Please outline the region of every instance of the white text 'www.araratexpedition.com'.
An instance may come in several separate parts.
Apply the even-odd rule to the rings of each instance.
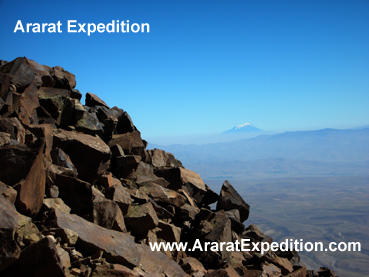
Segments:
[[[284,251],[290,251],[290,250],[311,252],[312,251],[326,251],[337,252],[335,251],[343,252],[348,251],[350,252],[361,251],[361,242],[332,242],[328,244],[328,247],[324,247],[323,242],[305,242],[301,239],[299,240],[287,239],[282,242],[274,242],[270,243],[266,242],[251,242],[250,239],[241,239],[241,241],[229,242],[201,242],[198,238],[193,245],[189,246],[188,242],[159,242],[161,243],[151,242],[149,244],[152,251],[171,251],[175,250],[180,251],[247,251],[260,252],[262,255],[270,250],[275,251],[279,250]]]

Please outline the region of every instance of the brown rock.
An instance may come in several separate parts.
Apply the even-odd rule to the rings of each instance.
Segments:
[[[54,134],[54,146],[60,148],[69,155],[73,163],[77,169],[79,178],[92,183],[109,167],[110,161],[110,148],[99,138],[84,134],[79,134],[74,132],[61,130],[60,130]]]
[[[55,226],[53,227],[65,228],[69,229],[77,233],[79,237],[77,244],[80,249],[92,254],[98,251],[104,251],[104,256],[108,262],[121,264],[131,268],[139,265],[141,255],[134,243],[133,238],[129,235],[124,233],[106,229],[85,220],[77,215],[67,214],[55,209],[55,219],[50,222]]]
[[[227,211],[225,213],[227,216],[231,221],[232,230],[236,232],[237,234],[241,234],[245,228],[244,224],[241,223],[240,218],[239,210],[235,209]]]
[[[144,186],[145,184],[153,182],[164,187],[170,186],[169,185],[169,184],[164,178],[160,178],[153,174],[153,167],[149,164],[140,161],[136,169],[135,174],[136,178],[135,179],[135,183],[139,186]]]
[[[219,269],[205,275],[207,277],[239,277],[239,276],[235,270],[231,267],[226,267],[228,268],[220,269]]]
[[[240,252],[236,252],[232,251],[234,252],[228,252],[226,256],[227,256],[226,259],[225,263],[229,266],[233,268],[239,267],[242,266],[245,259],[242,253]]]
[[[104,190],[105,197],[112,200],[119,205],[119,206],[123,213],[123,215],[126,215],[129,207],[132,203],[133,202],[127,190],[121,185],[116,184],[109,187]]]
[[[217,205],[217,210],[223,210],[228,211],[234,209],[238,209],[240,213],[240,218],[241,222],[243,222],[248,218],[249,214],[250,207],[242,198],[238,193],[228,181],[225,181],[222,186],[220,196]]]
[[[58,148],[56,148],[52,150],[50,154],[51,154],[52,161],[55,165],[70,169],[72,172],[73,170],[73,176],[77,177],[78,173],[77,174],[77,170],[73,164],[69,156],[62,150]]]
[[[182,163],[173,156],[173,154],[165,152],[165,151],[159,149],[147,150],[151,160],[151,164],[155,167],[159,168],[164,167],[183,167]]]
[[[88,107],[84,107],[84,112],[82,118],[78,120],[76,124],[74,126],[77,131],[92,135],[93,136],[97,135],[102,138],[104,134],[104,126],[99,120],[97,117],[95,109]]]
[[[11,84],[15,86],[18,92],[21,93],[32,83],[35,77],[36,72],[34,70],[30,65],[27,58],[23,58],[19,57],[1,67],[0,75],[6,75],[3,80],[1,89],[0,98],[8,91]]]
[[[38,213],[41,207],[45,192],[46,177],[44,163],[44,157],[43,152],[45,143],[41,148],[37,156],[26,177],[17,187],[18,192],[16,201],[15,205],[16,205],[18,211],[23,214],[31,217],[35,217]]]
[[[137,130],[132,121],[131,118],[127,112],[123,112],[118,118],[118,122],[116,128],[116,133],[118,134],[122,134],[129,133],[133,132]]]
[[[119,134],[113,135],[112,139],[109,143],[110,147],[114,145],[120,145],[125,153],[129,155],[138,155],[142,157],[144,157],[145,145],[142,140],[140,132],[137,130],[123,134]]]
[[[0,180],[0,195],[1,195],[12,204],[14,205],[16,200],[17,192],[17,191],[12,188],[13,187],[8,186],[2,182]]]
[[[148,231],[157,227],[159,223],[159,220],[153,207],[151,203],[147,203],[140,205],[131,205],[128,210],[127,214],[125,217],[125,222],[128,229],[135,233],[144,233]]]
[[[196,259],[192,257],[188,257],[181,259],[179,262],[179,264],[186,273],[190,274],[196,272],[200,272],[204,274],[206,274],[207,270],[204,267],[201,262]]]
[[[232,242],[231,226],[231,222],[230,221],[223,211],[215,212],[215,216],[210,222],[213,226],[212,230],[209,234],[205,236],[205,239],[212,242]]]
[[[128,155],[126,156],[119,156],[112,160],[112,171],[114,175],[118,178],[125,178],[129,177],[130,179],[135,180],[136,179],[136,175],[135,171],[138,165],[141,160],[141,156],[133,155]]]
[[[93,208],[93,199],[92,188],[91,184],[75,178],[63,175],[56,174],[54,185],[59,188],[59,196],[65,203],[65,204],[71,208],[71,212],[80,216],[87,219],[91,219]]]
[[[101,200],[103,201],[97,201],[93,203],[93,223],[108,229],[112,229],[117,231],[126,232],[125,224],[122,212],[117,204],[113,201],[106,199]]]
[[[180,210],[178,213],[178,215],[182,221],[191,221],[195,220],[196,216],[200,211],[201,210],[196,207],[192,206],[186,203],[182,206],[181,206]]]
[[[12,142],[10,135],[11,134],[3,133],[5,132],[0,132],[0,147],[11,144],[19,144],[18,143],[18,142],[14,140],[13,139],[13,143]]]
[[[65,213],[69,213],[71,210],[71,208],[66,205],[63,201],[62,199],[58,198],[47,198],[43,200],[43,205],[45,210],[50,210],[51,208],[58,209],[64,212]]]
[[[165,276],[188,276],[177,263],[164,254],[158,251],[152,251],[148,246],[144,245],[137,245],[138,250],[141,254],[141,258],[140,267],[142,269],[146,272],[147,276],[151,276],[147,274],[158,274],[156,275],[162,274]]]
[[[161,229],[156,232],[157,239],[158,238],[160,238],[166,241],[167,242],[174,242],[179,243],[181,236],[181,228],[177,227],[172,224],[167,223],[160,220],[159,221],[158,228]]]
[[[109,106],[102,100],[96,95],[88,92],[86,95],[85,102],[86,100],[86,106],[91,107],[97,106],[101,106],[105,107],[109,109]]]
[[[15,139],[18,143],[23,144],[25,143],[25,129],[16,117],[11,117],[13,118],[0,118],[0,132],[4,132],[9,134],[11,139]]]
[[[76,85],[75,76],[75,75],[69,72],[64,70],[65,69],[59,66],[56,66],[52,68],[50,73],[54,80],[55,80],[55,84],[54,87],[56,88],[60,88],[70,90],[74,89]]]
[[[301,268],[287,275],[284,276],[288,277],[306,277],[306,268],[304,267],[302,268]],[[333,274],[332,276],[334,276]]]
[[[251,225],[247,227],[241,235],[241,238],[249,238],[253,240],[251,241],[263,242],[267,242],[272,243],[273,241],[274,240],[270,237],[262,233],[258,227],[254,224],[251,224]]]
[[[103,174],[103,175],[99,177],[97,181],[99,185],[100,185],[104,188],[107,188],[115,185],[117,186],[121,186],[121,182],[116,178],[113,176],[111,172],[107,172],[109,173]]]
[[[319,277],[333,277],[337,276],[334,271],[326,267],[321,267],[317,272]]]
[[[28,61],[31,66],[35,71],[41,78],[43,87],[53,87],[55,83],[55,82],[51,75],[50,74],[51,68],[47,66],[41,65],[36,62],[32,60],[28,60]]]
[[[273,264],[269,264],[267,263],[262,265],[263,272],[269,277],[280,277],[282,276],[281,271],[282,270]]]
[[[19,256],[21,252],[21,248],[24,247],[24,241],[30,236],[38,232],[36,226],[31,222],[31,218],[22,215],[17,212],[14,206],[7,201],[1,194],[0,196],[0,272],[14,262]]]
[[[161,203],[169,204],[179,208],[183,206],[186,202],[186,198],[173,190],[168,189],[154,183],[148,183],[148,184],[139,188],[139,191],[145,193],[152,198],[152,199],[160,204]]]
[[[46,237],[31,245],[26,249],[22,252],[19,258],[7,271],[11,272],[12,276],[38,276],[42,277],[57,276],[64,277],[66,272],[64,272],[62,263],[66,260],[58,255],[63,254],[61,250],[58,254],[58,251],[51,238]]]
[[[38,91],[38,97],[41,105],[50,115],[55,121],[58,126],[66,126],[70,121],[73,115],[74,108],[73,103],[70,98],[70,92],[66,89],[53,88],[45,87],[41,87]]]

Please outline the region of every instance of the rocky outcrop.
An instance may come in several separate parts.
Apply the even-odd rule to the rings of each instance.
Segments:
[[[75,76],[59,66],[51,67],[39,64],[26,58],[18,58],[11,62],[0,62],[0,276],[194,276],[335,276],[331,270],[322,267],[318,272],[306,270],[296,252],[270,251],[266,253],[220,249],[199,250],[194,243],[223,244],[247,239],[253,242],[272,243],[272,238],[262,233],[256,225],[245,227],[244,222],[248,219],[250,208],[228,181],[224,182],[219,195],[210,189],[196,172],[187,169],[172,154],[158,149],[146,150],[147,142],[141,138],[141,134],[126,111],[116,107],[111,108],[95,94],[87,93],[84,106],[80,101],[82,94],[77,90]],[[170,248],[155,252],[148,245],[153,242],[162,243],[187,243],[187,249]],[[216,210],[210,207],[217,201]]]

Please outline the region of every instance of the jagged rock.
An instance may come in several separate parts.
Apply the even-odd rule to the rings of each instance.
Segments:
[[[55,84],[55,82],[53,78],[50,74],[51,68],[47,66],[38,64],[38,63],[32,60],[28,60],[28,61],[31,66],[35,71],[41,78],[43,87],[53,87]]]
[[[66,126],[70,121],[73,115],[74,110],[73,103],[70,98],[70,92],[66,89],[62,89],[45,87],[41,87],[38,91],[38,97],[41,105],[50,115],[55,121],[58,126]]]
[[[74,132],[62,130],[59,129],[59,131],[54,133],[54,146],[60,148],[69,155],[73,163],[77,169],[79,178],[88,182],[93,182],[110,166],[110,148],[99,138],[84,134],[79,134]]]
[[[233,230],[237,233],[242,233],[245,228],[244,224],[241,223],[240,218],[239,210],[235,209],[227,211],[225,213],[227,216],[231,221],[232,230]]]
[[[205,237],[206,240],[214,242],[231,242],[232,240],[231,227],[231,223],[229,219],[225,214],[223,211],[220,211],[215,213],[215,217],[209,222],[213,225],[211,232],[207,235]]]
[[[54,87],[56,88],[60,88],[70,90],[74,89],[76,85],[75,76],[75,75],[67,71],[63,68],[59,66],[56,66],[52,68],[50,73],[54,80],[55,80],[55,84]]]
[[[137,129],[134,125],[131,119],[131,118],[127,112],[123,112],[118,118],[118,122],[116,128],[116,132],[117,134],[121,134],[130,133],[136,131]]]
[[[202,252],[199,258],[198,259],[203,265],[207,270],[212,269],[219,268],[219,264],[221,263],[222,259],[222,257],[218,252],[209,250],[205,252]],[[207,272],[210,273],[210,271]]]
[[[228,211],[234,209],[238,209],[240,213],[240,218],[241,222],[243,222],[248,219],[250,207],[242,198],[238,193],[228,181],[225,181],[222,186],[220,196],[216,207],[217,211],[222,210]]]
[[[71,208],[66,205],[63,201],[62,199],[58,198],[47,198],[43,200],[43,205],[45,210],[50,210],[51,208],[58,209],[64,212],[65,213],[69,213],[71,210]]]
[[[130,235],[120,232],[109,230],[87,221],[76,215],[63,213],[62,211],[54,210],[55,219],[54,220],[50,214],[50,223],[53,227],[66,228],[71,230],[78,234],[79,238],[77,244],[82,249],[87,253],[91,253],[92,254],[98,251],[104,251],[105,255],[104,256],[108,262],[116,263],[124,265],[130,268],[132,268],[139,265],[140,261],[141,255],[136,246],[133,239]]]
[[[166,219],[173,218],[174,216],[174,214],[170,212],[166,209],[156,203],[153,199],[149,198],[148,197],[148,202],[150,202],[153,206],[156,212],[159,219]]]
[[[216,194],[209,189],[198,174],[192,171],[181,167],[177,168],[167,167],[162,167],[160,168],[156,168],[154,172],[158,177],[162,177],[171,184],[167,187],[174,190],[182,189],[182,187],[186,189],[189,195],[195,199],[197,203],[201,203],[207,205],[215,202],[219,198]]]
[[[108,107],[100,106],[95,106],[97,118],[103,125],[104,134],[102,138],[103,138],[104,141],[110,141],[112,137],[117,125],[119,116],[123,113],[123,110],[114,107],[111,109],[106,108]]]
[[[37,136],[37,141],[41,141],[43,140],[45,141],[45,145],[44,156],[46,160],[51,162],[51,158],[50,153],[52,149],[53,145],[53,129],[51,124],[41,124],[37,125],[32,125],[28,126],[28,130],[25,132],[30,131],[36,138]]]
[[[11,187],[7,185],[0,181],[0,195],[1,195],[12,204],[14,205],[16,200],[17,195],[17,191],[15,190]]]
[[[36,239],[38,239],[37,235],[38,231],[37,227],[31,222],[31,218],[22,215],[17,212],[14,206],[10,203],[0,194],[0,272],[14,262],[19,256],[26,240],[31,241],[31,236],[36,236]]]
[[[104,190],[105,197],[112,200],[119,205],[119,206],[123,213],[123,215],[126,215],[129,207],[132,203],[133,202],[128,191],[121,185],[117,185],[117,184],[109,187]]]
[[[77,89],[72,89],[71,92],[71,98],[75,99],[79,101],[80,101],[82,97],[82,93]]]
[[[87,219],[91,219],[93,208],[93,199],[92,188],[91,184],[75,178],[63,175],[56,174],[54,185],[58,187],[59,191],[59,196],[65,203],[65,204],[71,208],[71,212],[80,216]]]
[[[151,164],[155,167],[159,168],[164,167],[183,167],[182,163],[173,156],[173,154],[165,152],[165,151],[155,148],[155,149],[147,151],[149,155],[151,160]]]
[[[233,252],[228,252],[226,256],[225,264],[226,264],[231,267],[234,268],[238,267],[243,265],[243,263],[245,260],[243,253],[239,252],[231,251]]]
[[[54,243],[51,238],[46,237],[31,245],[22,252],[19,258],[7,271],[11,272],[12,276],[38,276],[42,277],[57,276],[64,277],[67,271],[64,271],[63,266],[63,260],[65,260],[58,255],[64,254],[55,247]]]
[[[301,262],[300,257],[297,251],[293,250],[285,251],[278,250],[274,252],[276,253],[276,255],[280,257],[288,259],[293,267],[305,267],[305,265]]]
[[[93,206],[93,223],[108,229],[112,229],[117,231],[126,232],[125,224],[122,212],[118,205],[113,201],[107,199],[103,199],[99,201],[94,201]]]
[[[299,269],[298,269],[295,271],[287,275],[284,276],[288,277],[306,277],[306,268],[304,267]],[[330,276],[335,276],[333,275],[332,275]]]
[[[293,270],[293,268],[291,264],[288,260],[289,259],[278,257],[274,252],[270,252],[263,255],[260,259],[262,261],[266,261],[269,263],[271,263],[280,268],[283,275],[286,275],[292,272]]]
[[[164,254],[160,252],[156,251],[152,251],[148,246],[144,245],[137,245],[138,250],[141,254],[140,268],[144,270],[147,275],[144,276],[151,276],[148,274],[164,274],[167,276],[177,276],[179,277],[184,276],[188,276],[177,263]]]
[[[213,271],[212,272],[205,275],[207,277],[239,277],[239,276],[235,270],[231,267],[226,267],[228,268],[220,269]]]
[[[10,134],[4,133],[5,132],[0,132],[0,147],[3,146],[11,144],[18,144],[18,142],[14,140],[13,141],[14,142],[16,143],[12,143],[12,141]]]
[[[160,204],[161,203],[169,204],[179,208],[183,206],[186,202],[186,198],[173,190],[168,189],[154,183],[149,183],[144,186],[140,187],[139,190],[140,191],[146,194],[152,198],[152,199]]]
[[[118,157],[124,157],[125,155],[125,154],[121,146],[119,145],[113,145],[110,149],[112,153],[112,159],[116,159]],[[140,159],[141,161],[141,156]],[[138,162],[137,163],[138,165]]]
[[[101,106],[105,107],[109,109],[109,106],[102,100],[96,95],[88,92],[86,95],[85,102],[86,100],[86,106],[91,107],[97,106]]]
[[[76,178],[78,174],[77,171],[70,158],[62,149],[56,148],[51,151],[51,156],[53,164],[66,168],[67,168],[73,171],[73,174]]]
[[[247,239],[248,238],[252,240],[252,241],[261,242],[265,242],[272,243],[273,241],[274,240],[270,237],[262,233],[258,227],[254,224],[251,224],[251,225],[247,227],[241,235],[240,237],[243,238]]]
[[[181,205],[180,211],[177,213],[178,215],[182,221],[191,221],[195,220],[196,216],[200,211],[200,209],[196,207],[190,205],[186,203],[182,206]]]
[[[196,259],[192,257],[188,257],[181,259],[179,262],[179,264],[186,273],[191,274],[197,272],[199,272],[205,275],[207,271],[204,267],[201,262],[200,262]]]
[[[317,272],[319,277],[333,277],[337,276],[332,270],[326,267],[321,267]]]
[[[0,132],[4,132],[9,134],[11,139],[16,140],[18,143],[23,144],[25,143],[25,129],[16,117],[11,117],[13,118],[0,118]]]
[[[140,161],[135,171],[135,183],[139,186],[144,186],[145,184],[153,182],[163,187],[165,187],[169,186],[169,184],[164,178],[160,178],[156,176],[153,172],[153,167],[149,164]]]
[[[101,123],[97,117],[95,109],[88,107],[84,107],[84,111],[85,111],[82,118],[78,120],[76,124],[74,126],[77,131],[84,132],[82,133],[93,135],[91,136],[97,135],[102,138],[104,134],[104,124]]]
[[[34,70],[30,65],[27,58],[22,58],[20,57],[2,66],[1,69],[0,74],[4,76],[2,82],[0,97],[4,97],[5,93],[9,91],[9,86],[14,85],[19,93],[22,93],[33,81],[35,77],[36,72]]]
[[[264,277],[278,277],[282,276],[281,271],[282,270],[273,264],[270,264],[266,263],[262,265],[263,274],[265,274],[261,276]]]
[[[116,178],[113,176],[111,172],[107,172],[109,173],[104,174],[99,177],[98,176],[97,183],[100,185],[105,188],[108,188],[114,186],[120,186],[122,185],[120,181]]]
[[[120,145],[125,153],[129,155],[138,155],[142,157],[144,157],[145,145],[142,139],[141,140],[141,136],[140,131],[136,130],[131,132],[120,134],[113,135],[112,140],[110,140],[108,144],[111,147],[115,145]]]
[[[127,213],[124,217],[126,225],[128,229],[135,233],[143,233],[148,231],[157,227],[159,223],[159,220],[153,207],[151,203],[147,203],[140,205],[130,205]]]
[[[23,214],[31,217],[35,217],[38,213],[41,207],[45,192],[46,177],[44,163],[44,157],[43,152],[45,143],[43,144],[26,177],[26,178],[19,183],[16,188],[18,192],[15,204],[19,212]]]
[[[70,121],[70,124],[74,124],[78,122],[78,121],[82,119],[85,113],[85,109],[82,104],[81,104],[79,100],[72,98],[72,95],[70,100],[72,105],[73,110],[72,117]]]
[[[166,241],[167,242],[174,242],[179,243],[181,236],[181,228],[177,227],[172,224],[167,223],[160,220],[159,221],[158,228],[161,229],[156,232],[157,239],[158,238],[160,238]]]
[[[136,175],[135,171],[138,165],[141,160],[141,156],[135,155],[129,155],[125,156],[120,156],[113,159],[112,164],[112,171],[117,178],[126,178],[128,177],[134,180],[136,179]]]

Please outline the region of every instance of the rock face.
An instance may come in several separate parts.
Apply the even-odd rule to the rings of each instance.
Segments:
[[[228,181],[225,181],[219,195],[211,190],[197,173],[187,169],[172,154],[158,149],[146,150],[147,142],[141,138],[141,134],[126,111],[116,107],[111,108],[95,94],[87,92],[85,106],[80,101],[82,94],[77,90],[75,76],[59,66],[50,67],[25,58],[18,58],[10,62],[1,61],[0,66],[0,276],[197,276],[336,276],[329,268],[321,268],[318,272],[306,270],[296,251],[272,251],[262,254],[258,251],[240,251],[223,249],[191,250],[196,242],[224,244],[248,238],[251,242],[272,243],[272,239],[262,233],[256,225],[252,224],[247,227],[242,223],[248,219],[250,208]],[[153,250],[149,247],[150,243],[188,243],[188,249],[172,248]],[[215,211],[209,206],[217,201]]]

